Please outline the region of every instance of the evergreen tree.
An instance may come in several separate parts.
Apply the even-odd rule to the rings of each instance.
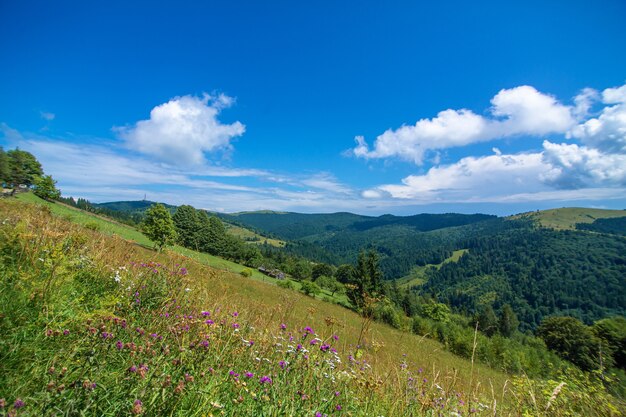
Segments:
[[[145,218],[141,226],[142,231],[149,239],[155,243],[159,251],[163,249],[166,245],[173,244],[176,239],[176,233],[175,226],[169,211],[161,204],[156,203],[152,205],[146,212]]]

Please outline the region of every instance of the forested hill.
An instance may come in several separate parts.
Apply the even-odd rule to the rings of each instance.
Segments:
[[[132,212],[143,213],[152,205],[156,202],[145,200],[141,200],[139,201],[120,201],[116,202],[96,203],[91,203],[94,207],[107,209],[114,211]],[[176,206],[160,203],[170,210],[176,209]]]
[[[488,305],[497,310],[506,304],[512,305],[522,324],[522,329],[535,328],[544,317],[551,315],[566,315],[576,317],[588,323],[609,316],[626,314],[626,239],[620,236],[569,230],[561,231],[544,228],[521,228],[505,230],[496,235],[470,238],[466,244],[468,251],[458,262],[447,263],[438,269],[427,270],[427,282],[419,291],[423,294],[430,294],[454,307],[467,312],[475,312]]]
[[[330,232],[357,231],[366,231],[377,227],[392,226],[406,226],[418,231],[428,231],[450,227],[459,226],[495,218],[496,216],[480,214],[469,215],[452,213],[442,214],[421,214],[410,216],[403,216],[385,215],[377,217],[363,216],[350,213],[309,214],[271,212],[265,211],[261,212],[249,212],[231,215],[219,215],[224,219],[273,234],[280,238],[292,240],[306,238]]]

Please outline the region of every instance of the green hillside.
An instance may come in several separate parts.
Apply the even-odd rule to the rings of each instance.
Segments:
[[[521,214],[514,217],[528,218],[533,220],[543,227],[552,228],[558,230],[571,230],[576,229],[576,225],[582,223],[592,223],[597,219],[621,217],[626,216],[626,210],[612,210],[588,208],[559,208]]]

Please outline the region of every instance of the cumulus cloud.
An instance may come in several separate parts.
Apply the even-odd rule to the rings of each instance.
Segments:
[[[432,167],[424,175],[411,175],[402,179],[401,184],[390,184],[380,186],[362,193],[365,198],[378,198],[382,192],[393,198],[426,202],[440,201],[453,202],[508,201],[512,198],[532,201],[531,195],[551,195],[553,199],[591,196],[588,190],[601,189],[603,198],[607,198],[607,193],[617,195],[626,185],[626,154],[605,154],[596,149],[574,144],[557,144],[544,140],[542,152],[503,154],[495,147],[495,154],[481,157],[466,157],[453,164]],[[579,193],[563,192],[561,191],[583,190]]]
[[[574,189],[598,186],[626,186],[626,154],[607,154],[595,149],[575,144],[555,144],[544,140],[543,162],[551,168],[540,177],[545,183],[561,189]]]
[[[456,110],[450,109],[439,112],[435,118],[419,120],[413,125],[388,130],[377,137],[371,150],[363,137],[358,135],[355,139],[358,144],[352,151],[355,156],[366,158],[379,158],[398,157],[419,164],[423,163],[425,153],[429,151],[463,146],[473,143],[482,142],[522,134],[538,136],[553,133],[564,133],[575,124],[572,107],[561,104],[554,97],[542,93],[530,86],[520,86],[515,88],[501,90],[491,101],[491,117],[485,117],[466,109]]]
[[[184,96],[175,98],[152,109],[149,120],[142,120],[131,126],[114,128],[121,138],[125,140],[127,147],[166,163],[179,166],[202,165],[205,161],[205,152],[230,149],[232,139],[242,135],[245,131],[245,126],[238,121],[231,124],[225,124],[217,120],[221,110],[232,105],[233,99],[225,95],[212,96],[206,94],[202,97]]]
[[[568,133],[568,138],[578,139],[584,144],[607,153],[626,153],[626,85],[620,87],[605,89],[602,93],[602,102],[606,105],[596,117],[591,118],[584,122],[572,128]]]
[[[375,192],[383,192],[394,198],[403,199],[411,199],[419,201],[480,201],[488,196],[506,195],[513,189],[522,189],[534,192],[546,189],[538,177],[546,168],[540,153],[528,153],[530,154],[507,155],[498,154],[481,157],[466,157],[453,164],[442,166],[432,167],[424,175],[411,175],[403,179],[401,184],[384,185],[370,191],[371,196],[376,196]]]

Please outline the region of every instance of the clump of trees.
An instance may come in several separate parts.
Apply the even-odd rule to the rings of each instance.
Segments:
[[[188,204],[178,207],[172,218],[177,237],[177,243],[184,247],[222,257],[252,267],[258,267],[263,261],[263,256],[256,245],[247,244],[242,240],[227,233],[226,229],[221,220],[214,216],[209,216],[206,211],[196,209]]]
[[[56,187],[56,181],[49,175],[45,175],[40,163],[33,154],[18,148],[6,152],[0,146],[0,183],[5,187],[15,188],[21,185],[32,188],[35,194],[40,197],[49,200],[55,200],[60,198],[61,193]]]

